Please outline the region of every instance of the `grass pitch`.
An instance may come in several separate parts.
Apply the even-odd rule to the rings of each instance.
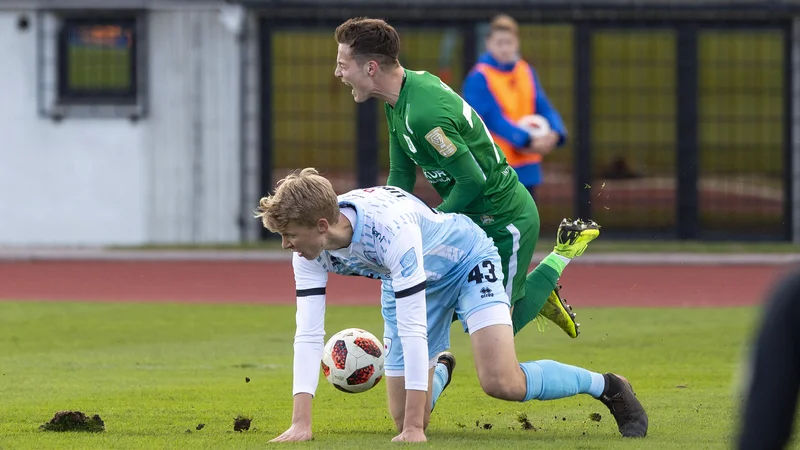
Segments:
[[[261,448],[290,425],[291,412],[291,381],[294,310],[292,306],[22,302],[0,302],[0,448]],[[549,402],[511,403],[488,398],[479,388],[466,335],[453,326],[453,349],[458,359],[454,380],[437,405],[428,433],[429,445],[436,448],[706,448],[729,448],[739,407],[733,389],[744,349],[760,312],[753,308],[707,309],[587,309],[578,310],[583,334],[573,341],[553,326],[541,334],[533,324],[516,337],[520,360],[553,359],[602,372],[615,371],[629,378],[650,416],[649,436],[642,440],[623,440],[604,405],[585,395]],[[347,448],[394,447],[390,440],[396,434],[387,411],[384,384],[364,394],[350,395],[334,390],[322,377],[314,404],[314,441],[298,447]],[[378,307],[328,307],[326,335],[356,325],[381,336],[382,323]],[[101,415],[107,429],[101,433],[54,433],[37,429],[61,409]],[[234,419],[241,415],[252,419],[249,431],[234,432]],[[532,428],[525,429],[519,420],[520,413],[526,414]]]

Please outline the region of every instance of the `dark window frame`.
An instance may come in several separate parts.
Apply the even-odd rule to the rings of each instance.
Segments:
[[[123,13],[105,16],[75,16],[71,15],[62,17],[60,26],[57,35],[57,72],[56,76],[57,88],[57,104],[66,105],[97,104],[128,105],[135,105],[139,102],[140,86],[140,70],[139,51],[140,37],[139,16],[135,13]],[[74,63],[70,58],[69,49],[69,36],[72,31],[83,26],[120,26],[130,29],[132,38],[128,71],[130,83],[126,88],[121,89],[109,88],[87,89],[73,89],[69,84],[70,65]]]

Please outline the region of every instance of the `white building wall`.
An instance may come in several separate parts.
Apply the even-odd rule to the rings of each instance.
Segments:
[[[146,138],[147,172],[152,175],[147,189],[148,205],[148,235],[151,242],[229,242],[239,240],[238,218],[240,207],[240,150],[239,47],[235,36],[221,24],[217,12],[160,11],[151,13],[149,23],[150,60],[149,103],[151,109]]]
[[[31,27],[24,31],[17,30],[17,18],[22,12],[0,12],[0,54],[4,55],[0,75],[0,244],[70,244],[137,243],[147,240],[146,222],[147,210],[142,190],[146,178],[145,167],[144,127],[125,120],[83,119],[58,123],[39,117],[37,110],[37,49],[35,11],[25,12],[31,20]]]
[[[38,72],[36,11],[0,11],[0,53],[4,55],[0,81],[0,245],[112,245],[163,242],[230,242],[239,240],[240,189],[239,140],[239,46],[236,36],[220,22],[218,9],[205,6],[198,10],[161,10],[148,12],[146,22],[147,116],[135,123],[125,119],[69,118],[57,123],[40,116],[37,110]],[[22,14],[29,16],[31,27],[24,31],[16,29],[17,18]]]

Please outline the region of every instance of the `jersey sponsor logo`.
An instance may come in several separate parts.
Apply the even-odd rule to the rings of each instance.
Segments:
[[[432,184],[441,183],[447,183],[451,181],[450,177],[447,173],[442,170],[435,170],[429,171],[423,168],[423,174],[426,179]]]
[[[457,149],[450,139],[446,136],[441,127],[437,127],[429,131],[425,136],[426,140],[436,149],[436,151],[444,157],[449,157],[456,153]]]
[[[372,235],[377,241],[382,243],[386,242],[386,239],[374,226],[371,231],[372,231]]]
[[[416,253],[414,248],[410,248],[401,258],[400,263],[402,267],[401,273],[403,277],[407,277],[411,276],[418,267],[417,258]]]
[[[494,295],[489,287],[484,287],[480,289],[481,297],[482,298],[486,298],[493,297]]]
[[[367,259],[375,264],[379,264],[377,252],[373,251],[364,251],[364,255],[366,259]]]

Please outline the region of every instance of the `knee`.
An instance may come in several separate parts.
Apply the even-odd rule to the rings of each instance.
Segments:
[[[519,394],[515,388],[511,383],[504,382],[504,379],[495,374],[491,374],[480,379],[480,385],[484,392],[491,397],[502,400],[518,400]]]

